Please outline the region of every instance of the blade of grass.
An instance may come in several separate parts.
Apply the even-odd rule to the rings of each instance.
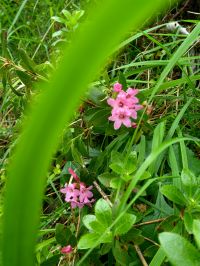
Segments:
[[[23,10],[25,6],[28,1],[29,0],[24,0],[21,4],[19,9],[15,17],[14,17],[13,21],[8,30],[8,39],[9,39],[11,31],[13,28],[15,24],[19,18],[21,13]]]

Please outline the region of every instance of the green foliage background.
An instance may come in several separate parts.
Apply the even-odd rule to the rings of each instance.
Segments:
[[[45,175],[60,135],[64,126],[71,116],[74,109],[79,101],[80,96],[103,66],[107,58],[115,49],[124,35],[130,30],[134,30],[141,26],[143,22],[155,13],[158,8],[164,8],[164,2],[161,0],[130,0],[116,1],[102,1],[94,8],[90,10],[87,20],[74,37],[70,46],[66,49],[61,64],[57,70],[53,75],[47,87],[42,86],[43,94],[35,98],[34,103],[31,108],[27,113],[27,117],[24,122],[22,133],[15,151],[11,160],[12,161],[9,170],[9,176],[6,188],[6,193],[3,226],[3,239],[2,243],[3,261],[4,266],[34,265],[33,256],[42,199],[45,181]]]

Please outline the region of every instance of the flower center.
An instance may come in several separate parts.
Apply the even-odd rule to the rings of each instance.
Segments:
[[[124,114],[120,114],[119,117],[120,119],[124,119],[125,117],[125,115]]]
[[[123,102],[119,102],[119,107],[123,107],[124,106]]]

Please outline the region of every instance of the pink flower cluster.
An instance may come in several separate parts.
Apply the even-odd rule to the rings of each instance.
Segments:
[[[94,200],[93,198],[92,200],[93,194],[91,191],[91,190],[93,186],[86,187],[86,185],[80,181],[79,177],[76,174],[70,167],[68,170],[69,172],[75,180],[77,182],[69,184],[65,184],[65,187],[62,189],[60,191],[65,194],[65,201],[71,203],[71,207],[73,208],[77,207],[81,208],[85,205],[87,205],[91,207],[91,203],[95,201]]]
[[[122,85],[119,83],[115,83],[113,89],[117,94],[117,96],[114,100],[114,98],[108,98],[107,103],[113,108],[112,111],[112,115],[108,118],[109,120],[114,122],[114,129],[116,130],[120,128],[123,123],[126,127],[135,127],[136,124],[131,121],[131,117],[133,119],[137,119],[137,111],[143,108],[143,106],[138,104],[139,103],[139,99],[135,96],[139,91],[136,89],[128,88],[126,92],[122,90]]]

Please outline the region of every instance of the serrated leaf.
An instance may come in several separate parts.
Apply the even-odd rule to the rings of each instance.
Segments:
[[[181,236],[177,234],[173,233],[164,232],[159,235],[159,239],[161,243],[162,248],[166,254],[166,255],[171,263],[175,266],[199,266],[200,258],[200,254],[194,246]]]
[[[126,234],[131,228],[135,222],[136,220],[136,216],[132,214],[127,213],[123,215],[116,224],[115,227],[114,231],[114,235],[119,235]]]
[[[185,206],[186,202],[186,200],[181,191],[176,187],[172,185],[166,185],[162,187],[161,190],[160,190],[163,195],[175,203],[181,205],[181,206]]]
[[[101,224],[105,226],[105,228],[109,227],[112,222],[112,211],[110,206],[106,200],[102,199],[98,200],[95,206],[95,214],[97,219]]]

